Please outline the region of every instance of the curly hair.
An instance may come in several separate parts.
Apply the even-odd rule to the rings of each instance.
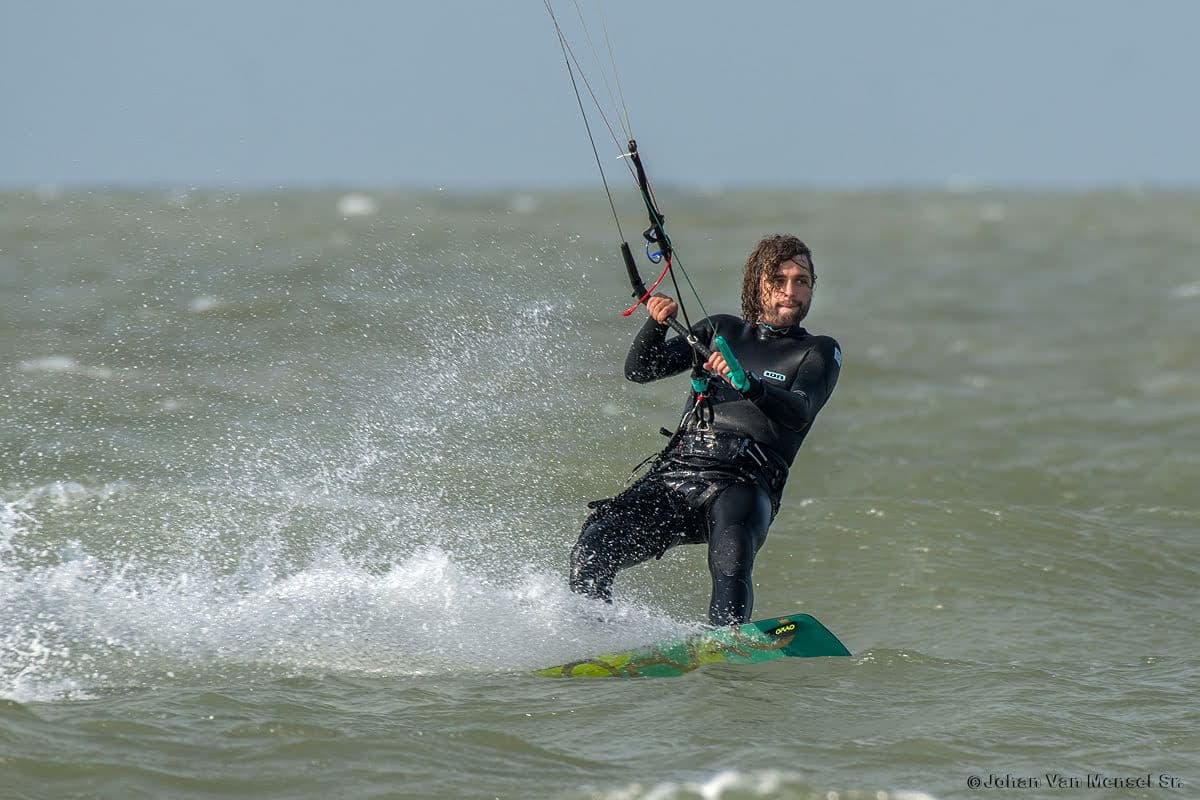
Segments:
[[[793,260],[807,265],[812,281],[817,281],[811,249],[802,241],[793,235],[775,234],[762,238],[745,263],[741,296],[742,315],[746,321],[755,324],[760,320],[763,312],[762,287],[764,280],[769,284],[773,282],[780,266],[784,261]]]

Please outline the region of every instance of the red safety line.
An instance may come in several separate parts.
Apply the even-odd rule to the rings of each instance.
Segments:
[[[671,266],[671,258],[668,257],[664,268],[658,278],[642,297],[634,304],[621,313],[623,317],[628,317],[641,305],[647,301],[655,290],[662,282],[670,270]]]

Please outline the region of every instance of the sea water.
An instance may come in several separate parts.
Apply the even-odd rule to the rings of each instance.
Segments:
[[[531,668],[689,633],[702,625],[709,587],[702,547],[682,548],[620,577],[614,606],[598,608],[565,589],[566,558],[591,500],[615,494],[679,418],[687,376],[642,386],[623,381],[620,364],[641,317],[621,318],[628,293],[606,204],[596,192],[58,190],[0,193],[0,797],[711,798],[1195,797],[1200,795],[1200,604],[1200,195],[1139,190],[1022,193],[967,190],[659,192],[682,263],[710,313],[737,313],[741,263],[761,234],[794,231],[813,246],[818,278],[809,329],[837,337],[845,354],[840,383],[797,458],[780,513],[755,565],[756,617],[807,611],[845,641],[854,657],[708,668],[676,680],[556,681],[530,676]],[[630,231],[641,230],[634,203],[620,207]]]

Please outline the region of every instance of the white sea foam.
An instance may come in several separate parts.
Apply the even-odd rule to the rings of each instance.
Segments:
[[[229,571],[199,551],[172,557],[165,565],[134,557],[115,562],[97,557],[77,541],[46,548],[38,518],[65,504],[95,499],[111,491],[64,484],[36,489],[0,507],[0,696],[19,700],[77,698],[116,679],[126,686],[182,669],[244,669],[247,665],[284,670],[347,670],[399,675],[522,670],[559,663],[597,651],[630,647],[684,632],[690,628],[634,603],[617,612],[569,593],[560,575],[530,572],[503,580],[487,577],[472,559],[435,547],[424,547],[389,564],[370,563],[328,546],[297,568],[280,555],[285,548],[268,530],[257,532],[255,546]]]
[[[337,206],[338,214],[345,218],[372,216],[378,213],[378,204],[374,199],[367,195],[360,193],[350,193],[343,196],[338,200]]]
[[[200,296],[192,299],[189,304],[189,310],[195,314],[202,314],[213,310],[219,308],[222,304],[219,298],[208,296]]]
[[[652,785],[637,783],[606,790],[593,790],[568,797],[583,796],[605,800],[739,800],[743,798],[786,798],[798,800],[938,800],[933,796],[922,791],[901,790],[843,789],[814,788],[809,781],[797,773],[775,770],[742,771],[738,770],[722,770],[711,775],[692,780],[663,781]]]
[[[23,361],[18,365],[18,369],[23,372],[35,372],[74,374],[96,379],[107,379],[113,377],[113,372],[109,369],[103,367],[87,366],[81,364],[75,359],[69,356],[50,356],[42,358]]]
[[[1171,297],[1178,299],[1192,299],[1200,297],[1200,281],[1184,284],[1173,288],[1170,293]]]

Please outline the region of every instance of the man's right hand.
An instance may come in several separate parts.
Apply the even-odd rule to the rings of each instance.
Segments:
[[[656,293],[646,301],[646,308],[651,317],[660,325],[666,325],[668,319],[673,317],[677,314],[678,308],[678,304],[673,299],[666,295],[661,293]]]

